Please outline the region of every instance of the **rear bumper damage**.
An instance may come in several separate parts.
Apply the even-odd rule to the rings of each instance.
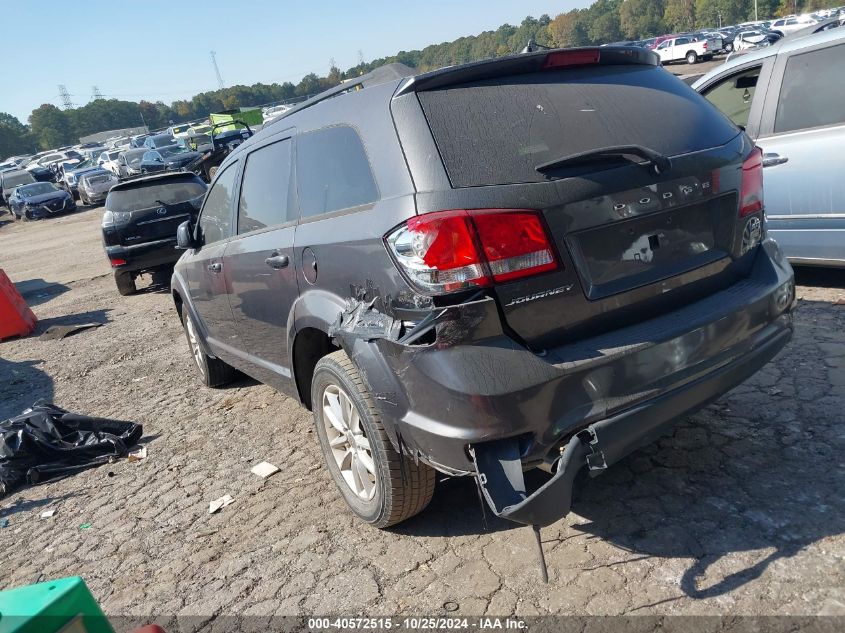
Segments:
[[[117,266],[112,267],[124,271],[139,272],[148,271],[163,267],[175,265],[183,251],[177,250],[175,237],[165,239],[128,246],[105,246],[106,257],[110,260],[122,260],[127,263]]]
[[[724,291],[655,318],[589,339],[538,353],[529,351],[504,333],[494,299],[488,298],[421,312],[414,328],[403,336],[401,322],[373,309],[372,303],[353,302],[329,332],[356,363],[377,403],[395,449],[449,474],[476,474],[487,502],[498,516],[526,524],[545,526],[568,514],[574,477],[585,464],[594,475],[661,434],[677,418],[703,407],[749,377],[778,353],[791,337],[794,284],[792,270],[775,243],[769,240],[759,247],[750,276]],[[521,472],[545,463],[554,476],[535,492],[527,491]]]

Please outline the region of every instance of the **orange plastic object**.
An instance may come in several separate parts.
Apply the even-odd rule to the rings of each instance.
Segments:
[[[0,340],[15,336],[24,336],[30,334],[36,327],[37,319],[4,271],[0,268]]]

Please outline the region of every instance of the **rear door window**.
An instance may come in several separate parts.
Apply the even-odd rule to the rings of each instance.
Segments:
[[[845,123],[845,82],[842,78],[842,69],[845,64],[845,43],[818,50],[792,56],[787,60],[775,118],[774,133],[780,133]]]
[[[736,136],[739,130],[684,83],[659,67],[639,65],[617,65],[532,73],[480,81],[417,93],[453,186],[462,187],[502,184],[541,182],[546,178],[535,169],[537,165],[571,155],[602,147],[624,145],[643,145],[669,157],[723,145]]]
[[[738,126],[746,127],[753,101],[762,66],[757,66],[722,79],[704,93],[705,98],[722,111]]]
[[[207,194],[205,202],[200,215],[199,224],[205,244],[210,244],[230,237],[232,233],[232,201],[234,193],[234,186],[237,172],[236,164],[231,164],[221,173]]]
[[[298,135],[296,143],[296,176],[301,218],[306,218],[375,202],[378,198],[378,191],[363,144],[356,131],[350,126],[334,126]]]
[[[262,147],[250,153],[245,164],[238,209],[238,234],[288,222],[296,218],[295,210],[289,203],[291,172],[291,139],[286,139]]]

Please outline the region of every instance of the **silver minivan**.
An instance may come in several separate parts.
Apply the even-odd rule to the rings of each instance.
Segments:
[[[845,267],[845,113],[845,82],[842,77],[845,64],[845,27],[790,40],[734,58],[700,78],[693,86],[751,136],[763,150],[764,181],[768,232],[778,243],[793,264]]]

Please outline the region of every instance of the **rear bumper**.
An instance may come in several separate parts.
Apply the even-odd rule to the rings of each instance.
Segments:
[[[492,298],[443,309],[436,317],[436,342],[424,346],[382,335],[350,336],[340,328],[334,334],[361,370],[388,426],[396,447],[448,473],[483,473],[490,480],[490,462],[499,463],[502,449],[518,465],[517,472],[556,457],[561,446],[568,446],[576,432],[590,428],[597,438],[605,464],[612,464],[661,433],[670,422],[707,404],[748,378],[780,351],[791,337],[794,273],[776,244],[769,239],[757,250],[749,277],[721,292],[645,322],[537,355],[522,347],[503,333],[495,304]],[[543,502],[557,518],[568,513],[568,500],[558,491]],[[586,463],[581,449],[572,448],[575,472]],[[490,502],[498,513],[512,504]]]
[[[555,460],[555,475],[533,494],[527,494],[518,453],[518,443],[512,440],[502,440],[473,446],[472,453],[485,498],[498,516],[524,524],[546,526],[565,516],[570,510],[573,480],[585,464],[593,475],[600,473],[635,450],[654,441],[668,430],[676,420],[710,403],[754,374],[774,357],[792,337],[791,315],[785,313],[756,336],[745,355],[715,369],[690,383],[660,395],[629,409],[590,425],[572,437],[561,449],[560,458]]]
[[[99,203],[104,201],[107,197],[109,190],[107,189],[103,191],[90,192],[86,189],[85,194],[87,200],[93,203]]]
[[[173,265],[181,257],[182,251],[176,249],[176,241],[174,237],[168,239],[128,246],[105,246],[106,257],[110,260],[114,259],[125,260],[125,264],[118,266],[111,265],[116,270],[134,272],[142,272]]]

